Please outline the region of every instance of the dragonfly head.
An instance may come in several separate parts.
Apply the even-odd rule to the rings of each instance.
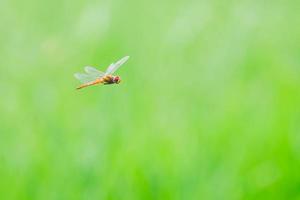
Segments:
[[[119,76],[115,76],[113,79],[113,82],[117,84],[118,84],[122,81],[121,80]]]

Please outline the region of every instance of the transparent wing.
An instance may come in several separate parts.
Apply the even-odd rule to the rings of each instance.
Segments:
[[[86,73],[90,75],[94,75],[98,77],[101,77],[105,75],[105,73],[96,69],[95,68],[90,66],[87,66],[83,69],[85,69]]]
[[[107,73],[110,71],[114,68],[115,64],[113,63],[111,64],[110,64],[105,73],[106,75],[110,73]]]
[[[95,80],[95,79],[103,77],[105,74],[105,73],[98,70],[93,67],[89,66],[87,66],[84,68],[87,74],[81,73],[76,73],[75,72],[74,77],[77,79],[82,83],[87,83]]]
[[[76,73],[75,72],[74,77],[80,81],[80,82],[84,84],[85,83],[87,83],[93,81],[99,77],[94,76],[96,75],[86,74],[80,73]]]
[[[129,56],[127,56],[121,59],[115,63],[112,63],[107,69],[105,73],[106,75],[108,74],[112,74],[123,64],[129,59]]]

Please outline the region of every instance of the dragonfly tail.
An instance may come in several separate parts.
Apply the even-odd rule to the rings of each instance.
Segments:
[[[77,90],[80,89],[90,86],[103,83],[103,82],[100,78],[99,80],[95,80],[95,81],[83,84],[76,88]]]

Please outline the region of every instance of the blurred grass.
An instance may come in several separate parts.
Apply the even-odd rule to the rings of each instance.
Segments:
[[[0,86],[2,93],[0,100],[0,199],[300,199],[300,179],[299,94],[299,69],[300,29],[299,2],[278,0],[270,1],[205,0],[197,1],[76,1],[36,1],[2,0],[0,4],[1,19],[0,46]],[[111,63],[126,55],[131,55],[130,60],[118,72],[124,81],[118,86],[95,87],[80,91],[73,90],[79,84],[71,75],[86,65],[93,65],[103,70]]]

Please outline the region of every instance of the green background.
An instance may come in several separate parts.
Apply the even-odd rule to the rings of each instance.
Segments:
[[[96,1],[62,0],[42,1],[0,0],[0,90],[0,199],[170,199],[174,200],[211,199],[300,199],[300,13],[300,1],[286,0],[192,0],[142,1],[136,0]],[[76,72],[82,72],[85,65],[92,65],[101,70],[126,55],[130,55],[130,60],[116,72],[122,77],[121,85],[97,86],[78,91],[74,90],[80,83],[72,76]]]

